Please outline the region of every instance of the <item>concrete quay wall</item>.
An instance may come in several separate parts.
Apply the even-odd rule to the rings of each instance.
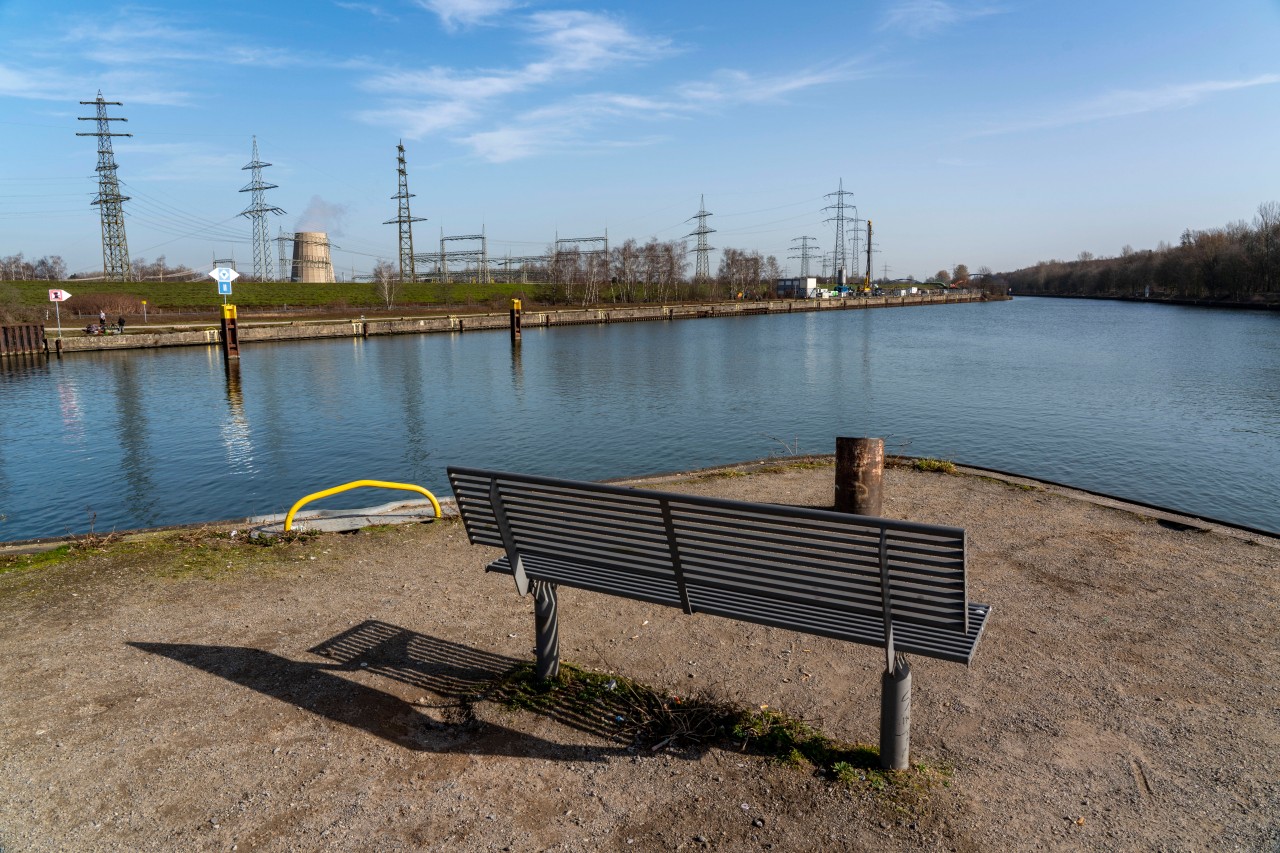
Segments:
[[[548,328],[561,326],[748,316],[805,312],[953,304],[985,301],[981,294],[967,293],[765,301],[527,311],[522,314],[522,328]],[[335,321],[303,321],[254,324],[241,321],[237,334],[241,345],[265,342],[425,333],[508,330],[508,312],[404,318],[381,318]],[[212,326],[203,328],[176,327],[170,331],[65,338],[50,347],[66,353],[108,350],[220,344],[220,328]]]

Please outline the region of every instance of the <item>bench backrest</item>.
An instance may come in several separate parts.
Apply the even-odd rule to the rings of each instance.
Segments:
[[[471,542],[517,553],[530,578],[742,620],[883,647],[886,597],[897,650],[969,663],[985,618],[987,608],[967,602],[965,540],[963,529],[786,506],[745,502],[451,466],[448,473]]]

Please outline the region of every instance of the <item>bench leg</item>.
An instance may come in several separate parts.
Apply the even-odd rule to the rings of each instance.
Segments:
[[[557,589],[555,584],[535,580],[534,601],[536,644],[536,677],[540,682],[558,677],[560,663],[558,637]]]
[[[911,699],[911,671],[905,656],[897,655],[895,669],[882,673],[882,691],[880,745],[880,764],[883,769],[905,770],[909,768]]]

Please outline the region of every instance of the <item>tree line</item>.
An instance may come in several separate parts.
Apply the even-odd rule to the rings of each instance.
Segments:
[[[1184,231],[1177,246],[1162,242],[1153,250],[1135,250],[1126,245],[1118,257],[1098,257],[1084,251],[1074,261],[1044,260],[1033,266],[1000,275],[1015,294],[1114,297],[1145,297],[1166,299],[1222,301],[1242,303],[1280,302],[1280,202],[1261,203],[1251,223],[1240,219],[1221,228]]]
[[[74,276],[68,278],[66,264],[60,255],[53,255],[27,260],[22,252],[7,256],[0,256],[0,281],[48,281],[53,282],[75,280]],[[185,265],[173,265],[168,263],[164,255],[150,262],[140,256],[130,262],[131,279],[136,281],[153,280],[189,280],[198,275],[196,271]]]
[[[773,285],[783,272],[775,256],[762,256],[759,251],[723,248],[717,272],[702,280],[690,277],[690,253],[684,240],[660,241],[652,237],[646,244],[631,238],[604,251],[548,248],[543,268],[525,271],[543,282],[533,295],[542,302],[589,305],[604,302],[636,303],[707,299],[759,298],[772,295]]]

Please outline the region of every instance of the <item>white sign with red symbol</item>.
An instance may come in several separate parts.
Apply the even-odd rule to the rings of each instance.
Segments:
[[[57,302],[65,301],[73,295],[65,290],[57,289],[50,289],[48,292],[50,301]]]

